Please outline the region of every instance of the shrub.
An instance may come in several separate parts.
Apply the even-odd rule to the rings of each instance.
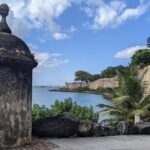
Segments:
[[[33,121],[38,119],[43,118],[50,116],[54,116],[62,114],[72,114],[79,118],[79,119],[84,120],[89,120],[94,122],[98,122],[99,114],[94,112],[93,108],[92,106],[88,107],[86,106],[82,106],[78,105],[75,101],[74,103],[71,98],[67,98],[69,99],[65,99],[64,102],[58,100],[57,99],[54,103],[50,108],[45,107],[44,105],[42,106],[36,105],[38,104],[33,105],[32,112],[32,117]]]
[[[142,49],[144,50],[140,50],[135,53],[132,58],[132,63],[133,65],[137,65],[141,67],[142,68],[148,65],[150,65],[150,49]]]
[[[89,87],[85,86],[87,87],[79,87],[75,90],[79,92],[90,91]]]

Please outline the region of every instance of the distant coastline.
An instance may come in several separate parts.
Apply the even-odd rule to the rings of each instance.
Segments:
[[[112,99],[112,95],[108,93],[99,93],[95,91],[91,90],[87,91],[80,91],[73,89],[75,90],[72,90],[64,88],[59,88],[57,89],[51,89],[48,91],[54,92],[52,91],[57,92],[70,92],[81,93],[85,93],[98,95],[104,96],[102,97],[105,99],[111,100]]]

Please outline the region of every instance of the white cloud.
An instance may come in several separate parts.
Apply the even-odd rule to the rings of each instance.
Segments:
[[[53,34],[52,37],[54,39],[58,41],[58,40],[62,40],[70,38],[68,37],[70,36],[64,33],[57,32]]]
[[[51,53],[50,56],[53,57],[59,57],[63,54],[59,53]]]
[[[56,67],[60,65],[67,64],[70,62],[68,59],[63,60],[57,59],[53,59],[46,64],[43,66],[46,67],[51,68]]]
[[[82,11],[86,13],[88,17],[93,17],[94,13],[94,10],[92,8],[88,7],[83,7],[85,8],[81,8],[81,12]]]
[[[150,6],[150,2],[144,3],[144,1],[139,1],[139,5],[136,7],[132,8],[128,7],[125,1],[119,0],[113,0],[106,4],[104,1],[105,0],[88,0],[88,4],[87,2],[88,8],[84,9],[84,12],[88,15],[86,16],[90,17],[93,15],[93,23],[88,26],[93,29],[100,29],[108,27],[115,27],[124,23],[125,21],[138,18],[139,17],[145,13],[148,9]],[[91,4],[95,6],[96,7],[91,7]],[[91,15],[91,11],[93,13],[94,11],[94,15],[92,13]]]
[[[133,46],[135,47],[130,47],[118,52],[115,54],[115,58],[119,58],[124,59],[125,58],[129,58],[137,51],[141,49],[144,49],[148,47],[145,46]]]
[[[68,59],[62,59],[59,57],[63,54],[59,53],[52,53],[42,52],[38,52],[34,51],[33,54],[34,55],[37,62],[38,62],[38,66],[34,69],[34,72],[38,72],[43,68],[50,68],[57,67],[61,65],[66,64],[70,62]]]
[[[148,6],[146,5],[141,5],[143,6],[139,6],[135,8],[129,8],[124,11],[118,18],[117,20],[118,24],[120,24],[126,21],[127,20],[134,18],[137,18],[142,15],[147,11]]]
[[[36,53],[37,52],[34,53],[35,59],[36,59],[38,63],[38,67],[42,66],[47,60],[48,62],[49,56],[50,58],[49,53],[42,53],[44,52]]]
[[[72,25],[70,28],[70,31],[71,33],[77,31],[77,28],[76,27]]]
[[[29,32],[32,29],[40,29],[38,28],[45,30],[46,34],[49,31],[52,33],[50,34],[59,33],[61,32],[61,27],[54,21],[62,14],[63,14],[66,9],[71,6],[71,4],[70,0],[29,0],[12,0],[1,0],[2,3],[7,3],[10,7],[11,11],[10,12],[9,19],[9,23],[12,29],[13,33],[20,36],[25,34]],[[65,34],[63,34],[63,38],[60,39],[64,39]]]
[[[144,14],[148,9],[150,5],[149,1],[139,0],[139,4],[136,8],[131,8],[126,5],[125,1],[119,0],[112,0],[108,3],[107,3],[103,0],[49,0],[1,0],[1,3],[5,2],[9,5],[11,9],[10,14],[8,18],[9,21],[8,21],[12,29],[14,34],[19,35],[19,36],[28,34],[32,29],[41,29],[44,33],[48,34],[49,38],[46,37],[46,40],[51,38],[50,37],[51,35],[54,40],[62,40],[67,39],[69,38],[69,34],[75,31],[76,29],[73,25],[68,33],[64,32],[65,30],[68,31],[67,29],[62,29],[61,27],[56,21],[65,11],[75,3],[76,3],[82,7],[83,7],[81,10],[85,12],[87,16],[91,18],[93,23],[90,23],[90,27],[93,29],[99,29],[107,27],[114,27],[119,25],[130,19],[134,19]],[[45,42],[44,36],[41,40],[41,42]],[[84,4],[84,8],[83,5],[82,4]]]

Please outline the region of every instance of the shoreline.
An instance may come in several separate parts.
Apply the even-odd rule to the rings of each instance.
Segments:
[[[81,93],[93,94],[102,96],[104,99],[111,100],[112,99],[112,95],[108,93],[99,93],[95,91],[84,91],[70,90],[65,90],[57,89],[48,90],[51,92],[68,92]]]

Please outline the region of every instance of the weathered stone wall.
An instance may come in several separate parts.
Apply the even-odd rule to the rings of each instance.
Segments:
[[[87,87],[88,85],[88,83],[84,82],[73,82],[71,83],[66,83],[66,88],[70,89],[71,90],[76,89],[80,87]]]
[[[146,96],[148,94],[150,94],[150,65],[144,68],[139,70],[139,76],[142,80],[143,84],[146,84],[144,85],[145,87],[145,92]]]
[[[14,67],[4,67],[0,66],[0,147],[10,147],[14,147],[26,144],[31,142],[31,138],[32,120],[31,111],[32,103],[31,99],[32,86],[32,71],[33,70],[29,69]]]
[[[113,78],[106,78],[95,80],[97,81],[87,83],[83,82],[78,82],[68,83],[67,82],[66,87],[72,90],[77,88],[80,87],[84,87],[88,86],[91,89],[96,89],[100,87],[101,88],[112,88],[117,87],[119,86],[119,82],[117,78],[117,77]],[[139,78],[143,78],[142,79],[143,84],[145,84],[145,94],[150,94],[150,65],[142,69],[139,69]]]
[[[102,78],[104,79],[99,79],[93,82],[86,83],[84,82],[79,82],[67,83],[66,86],[68,88],[71,90],[75,89],[79,87],[84,87],[88,86],[90,89],[105,88],[114,88],[119,86],[119,83],[117,78]]]
[[[89,87],[90,89],[105,88],[114,88],[119,86],[119,83],[117,78],[102,78],[104,79],[99,79],[93,82],[89,83]]]

